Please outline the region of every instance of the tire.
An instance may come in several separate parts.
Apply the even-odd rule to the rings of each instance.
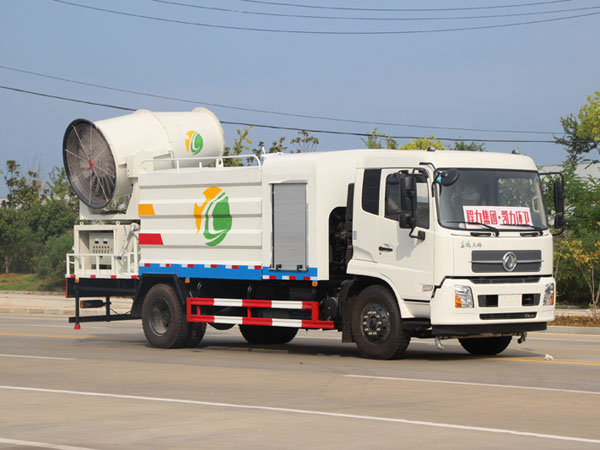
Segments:
[[[299,329],[295,328],[283,327],[263,326],[244,325],[240,325],[239,328],[242,335],[249,344],[268,344],[272,345],[289,343],[296,335]]]
[[[204,336],[206,331],[206,323],[189,323],[189,332],[184,346],[188,348],[192,348],[196,347],[200,343]]]
[[[214,323],[209,323],[209,325],[218,330],[228,330],[234,327],[234,324],[230,324]]]
[[[410,335],[403,329],[399,309],[396,299],[388,289],[379,285],[374,285],[366,288],[361,292],[352,306],[351,315],[351,327],[354,340],[362,355],[368,358],[385,360],[398,358],[403,354],[410,342]]]
[[[511,342],[512,336],[502,336],[504,337],[478,338],[459,339],[460,344],[465,350],[474,355],[495,355],[500,353],[506,349]]]
[[[144,301],[142,308],[142,321],[144,333],[148,341],[153,347],[162,348],[178,348],[185,345],[190,332],[186,317],[185,311],[172,287],[166,284],[157,284],[150,289],[146,295]]]

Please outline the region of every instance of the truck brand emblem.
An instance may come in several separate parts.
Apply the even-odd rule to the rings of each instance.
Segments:
[[[510,272],[511,272],[516,268],[517,264],[517,259],[516,255],[512,252],[508,251],[510,252],[505,253],[502,259],[502,264],[505,271]]]
[[[203,146],[203,140],[202,136],[198,132],[191,130],[186,133],[185,146],[187,152],[191,152],[193,155],[197,155],[202,150]]]
[[[221,243],[232,228],[232,217],[230,212],[229,199],[226,193],[216,186],[205,189],[204,192],[205,200],[201,207],[196,203],[194,207],[194,216],[196,221],[197,233],[201,232],[206,241],[206,245],[211,246],[215,246]]]

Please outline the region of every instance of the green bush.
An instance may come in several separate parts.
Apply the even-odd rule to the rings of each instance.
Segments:
[[[34,256],[35,273],[42,278],[62,283],[66,270],[66,254],[72,252],[73,242],[73,237],[72,232],[68,232],[55,236],[49,237],[40,255],[35,257]]]

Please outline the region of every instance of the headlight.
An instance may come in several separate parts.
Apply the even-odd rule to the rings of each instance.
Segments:
[[[555,291],[554,283],[549,283],[547,284],[546,285],[543,300],[543,305],[548,306],[554,305],[554,301]]]
[[[474,304],[472,292],[470,287],[458,285],[459,286],[455,286],[455,308],[473,308]]]

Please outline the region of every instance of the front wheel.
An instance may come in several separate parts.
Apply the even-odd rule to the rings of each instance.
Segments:
[[[410,336],[402,327],[400,313],[396,299],[388,289],[379,285],[374,285],[366,288],[361,292],[352,307],[351,318],[351,326],[354,339],[363,356],[373,359],[394,359],[402,355],[410,343]]]
[[[511,342],[512,336],[501,336],[503,337],[480,338],[471,338],[459,339],[460,344],[465,350],[474,355],[495,355],[500,353],[506,349]]]
[[[173,288],[166,284],[157,284],[150,289],[146,295],[142,308],[142,321],[144,333],[148,341],[153,347],[162,348],[178,348],[184,346],[190,334],[185,312]],[[194,339],[199,335],[192,333]]]

